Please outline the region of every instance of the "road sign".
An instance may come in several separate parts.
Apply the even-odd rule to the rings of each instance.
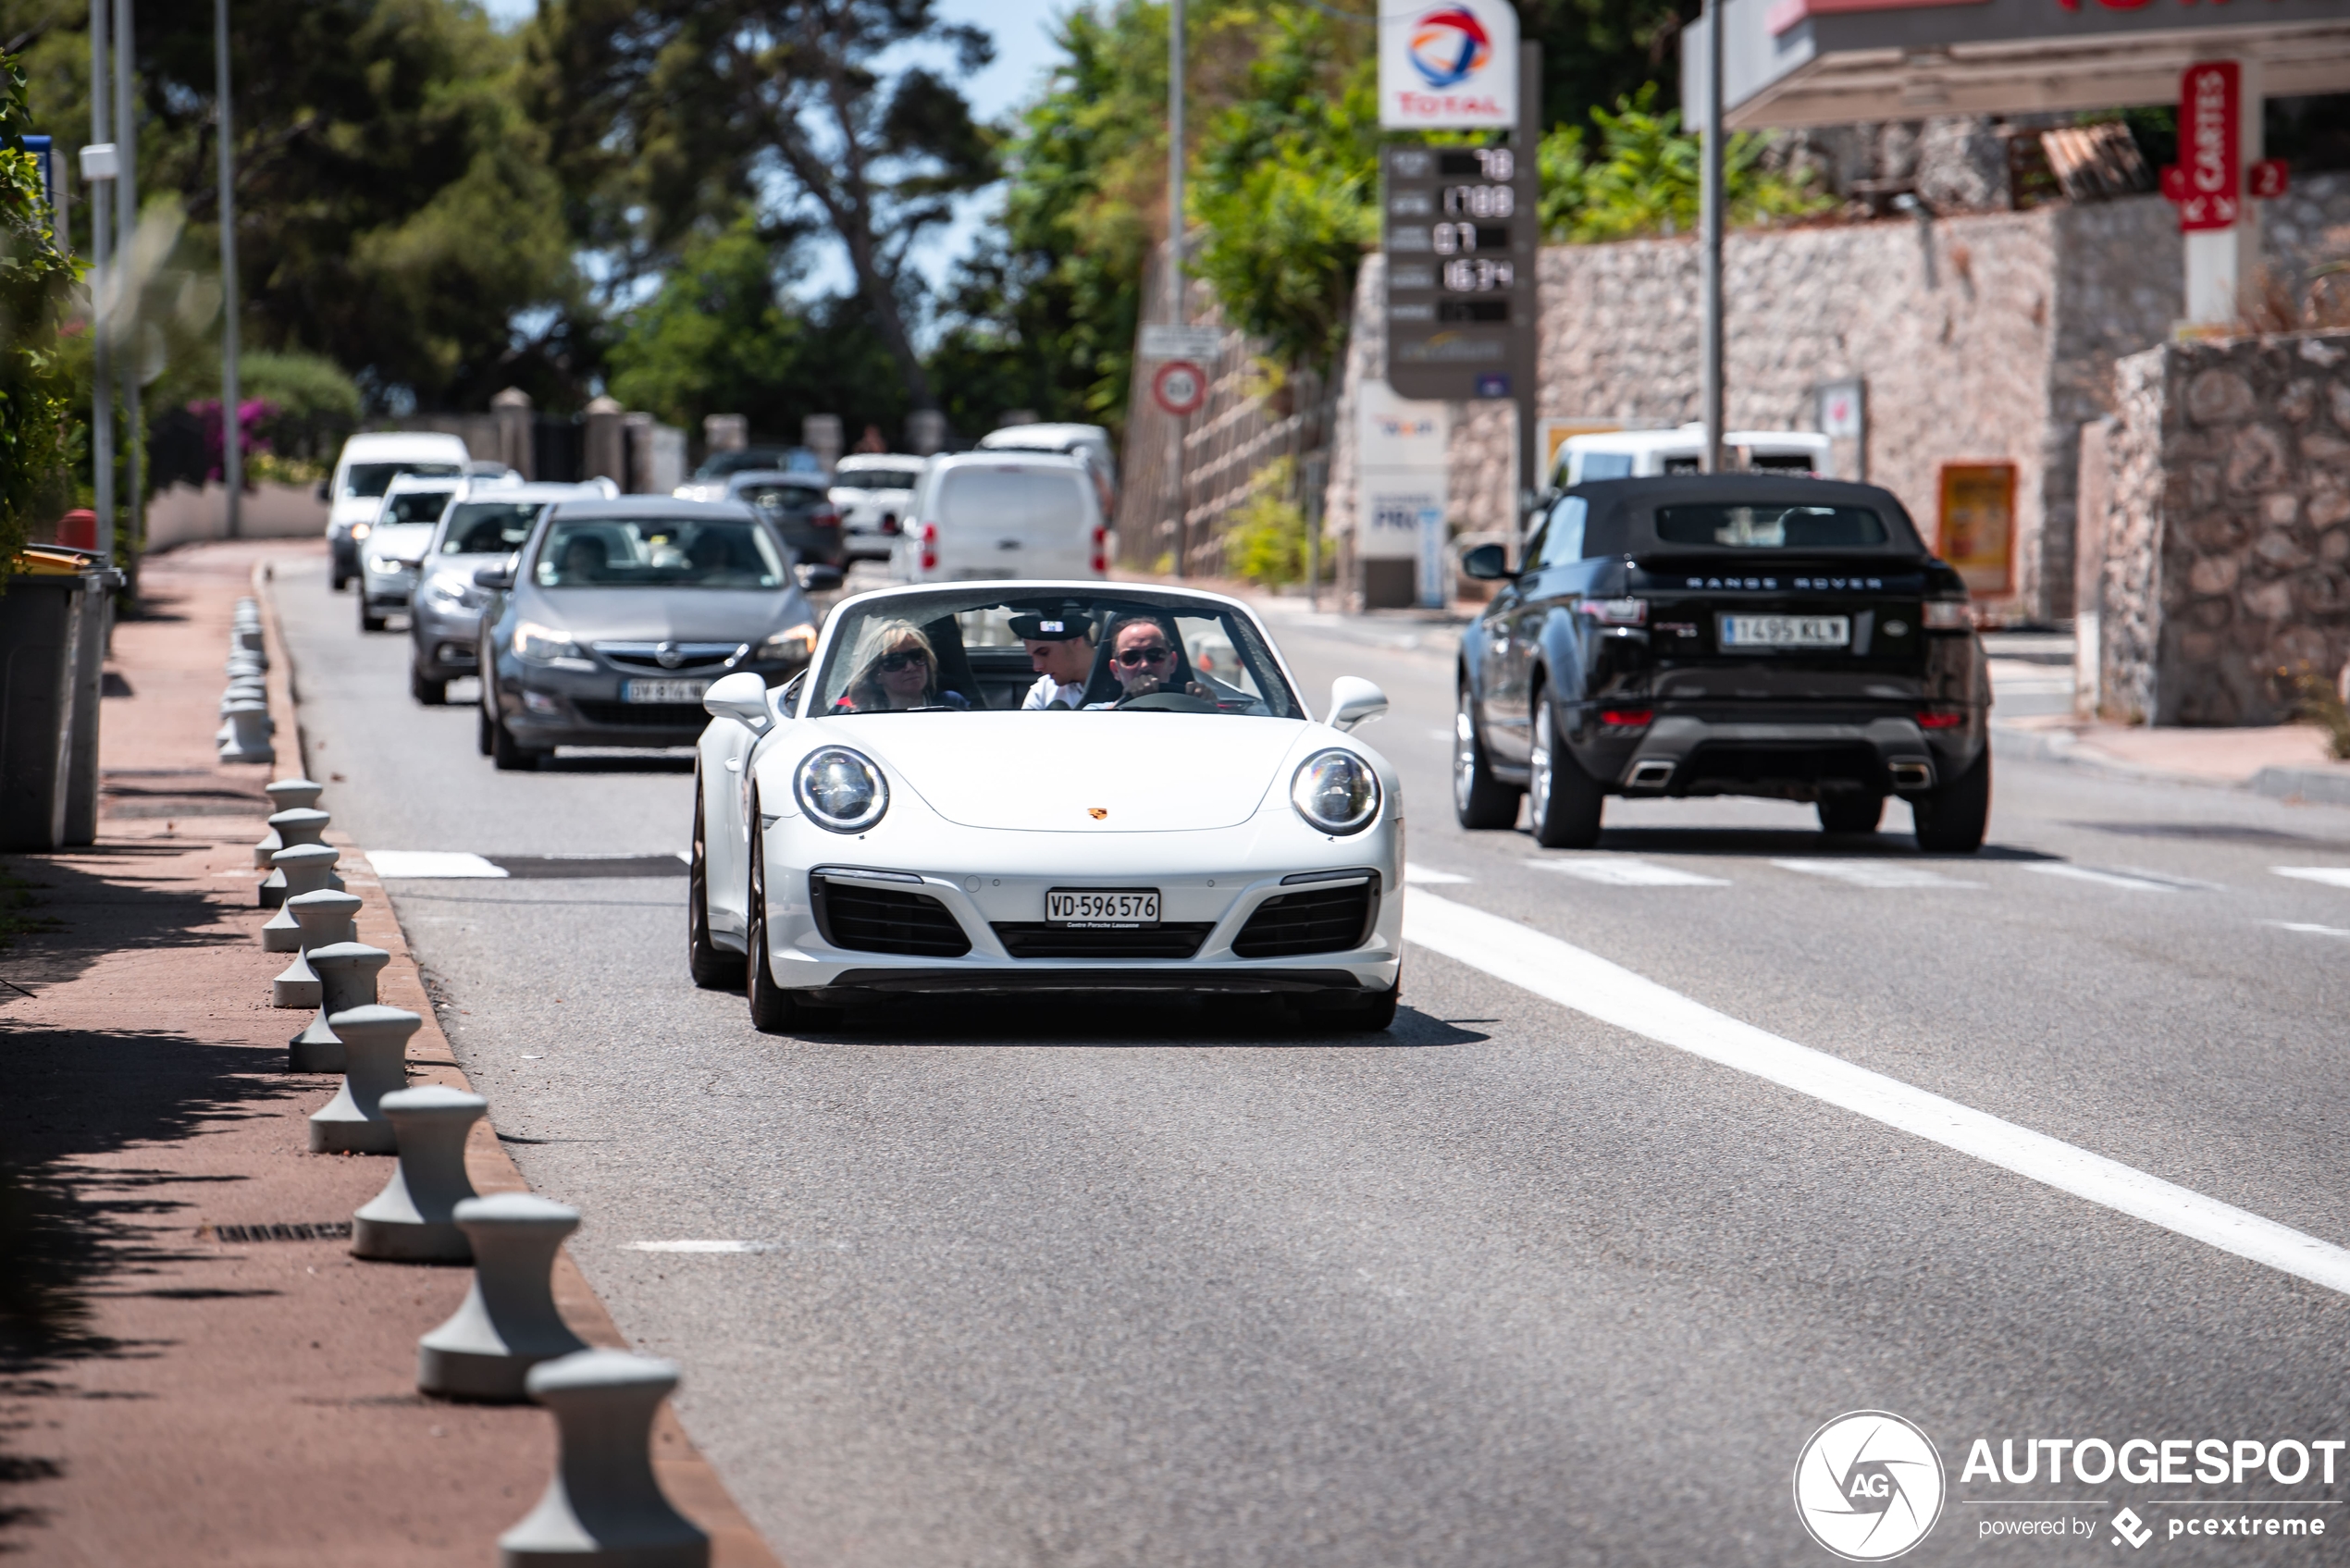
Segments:
[[[2239,218],[2242,176],[2240,150],[2241,68],[2237,61],[2203,61],[2188,66],[2182,76],[2179,117],[2180,173],[2165,189],[2179,204],[2181,229],[2188,231],[2231,228]]]
[[[1533,370],[1539,185],[1535,160],[1508,146],[1454,147],[1391,145],[1382,149],[1382,190],[1387,271],[1388,382],[1401,397],[1424,401],[1517,398],[1530,388]]]
[[[1178,326],[1167,324],[1144,324],[1141,329],[1141,356],[1146,363],[1177,360],[1206,362],[1215,359],[1219,351],[1224,334],[1223,328],[1206,326]]]
[[[1208,379],[1206,374],[1197,364],[1177,359],[1161,365],[1152,377],[1152,393],[1159,407],[1169,415],[1180,417],[1197,412],[1206,400]]]

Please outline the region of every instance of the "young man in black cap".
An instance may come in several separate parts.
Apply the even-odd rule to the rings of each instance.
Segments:
[[[1058,700],[1072,710],[1080,705],[1094,661],[1093,622],[1073,609],[1056,613],[1011,616],[1009,626],[1022,640],[1038,677],[1020,705],[1023,710],[1041,710]]]

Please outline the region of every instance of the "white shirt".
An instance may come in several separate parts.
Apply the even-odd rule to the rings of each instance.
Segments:
[[[1084,690],[1084,683],[1058,684],[1048,675],[1040,675],[1027,693],[1021,704],[1021,710],[1042,710],[1057,699],[1073,709],[1077,707]]]

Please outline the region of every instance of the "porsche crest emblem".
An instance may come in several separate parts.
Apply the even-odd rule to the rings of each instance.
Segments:
[[[1107,808],[1087,808],[1088,815],[1095,821],[1106,820],[1107,813]]]

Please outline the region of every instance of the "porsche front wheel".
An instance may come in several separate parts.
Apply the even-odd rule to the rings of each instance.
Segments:
[[[746,958],[717,948],[711,940],[708,911],[708,872],[702,783],[699,768],[696,774],[696,801],[689,860],[688,907],[688,948],[689,974],[697,987],[708,990],[731,990],[744,983]]]
[[[785,1034],[799,1029],[823,1027],[837,1021],[837,1009],[810,1006],[775,982],[769,961],[769,932],[762,837],[758,825],[758,802],[754,796],[751,806],[750,867],[747,926],[746,991],[752,1025],[762,1033]]]

